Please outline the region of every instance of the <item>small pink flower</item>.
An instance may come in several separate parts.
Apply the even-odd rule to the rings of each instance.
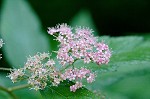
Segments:
[[[16,69],[12,70],[8,77],[11,79],[13,83],[16,82],[17,82],[17,81],[20,77],[24,76],[24,72],[23,69]]]
[[[77,89],[75,85],[71,85],[73,86],[70,86],[70,91],[75,92]]]
[[[4,43],[2,39],[0,39],[0,49],[2,47]]]
[[[70,91],[74,92],[78,89],[82,87],[82,83],[80,82],[76,82],[76,84],[71,86],[70,87]]]
[[[90,75],[87,79],[88,84],[89,83],[92,83],[95,79],[95,75],[91,73],[90,74]]]
[[[67,34],[71,33],[72,28],[66,24],[64,22],[63,24],[57,25],[57,28],[59,32],[63,35],[67,35]]]
[[[53,66],[55,64],[54,60],[48,60],[46,64],[48,66]]]
[[[51,35],[52,35],[57,32],[59,31],[53,27],[51,28],[49,27],[47,32]]]

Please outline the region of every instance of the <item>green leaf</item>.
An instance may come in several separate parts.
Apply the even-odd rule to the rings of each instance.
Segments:
[[[111,49],[112,49],[113,53],[116,53],[114,54],[118,53],[128,51],[136,47],[138,47],[139,44],[143,42],[143,37],[136,36],[132,36],[118,37],[113,37],[103,36],[105,37],[100,37],[99,40],[100,41],[104,40],[106,44],[108,44]]]
[[[150,95],[148,93],[144,93],[145,86],[149,86],[148,83],[150,80],[148,80],[148,79],[150,72],[150,45],[149,47],[150,41],[144,40],[143,37],[139,36],[134,36],[118,37],[114,37],[102,36],[104,37],[100,37],[99,41],[105,40],[104,41],[110,46],[108,47],[112,48],[112,56],[109,63],[110,64],[98,66],[97,64],[93,63],[88,64],[84,64],[83,61],[78,61],[73,64],[77,67],[82,67],[84,66],[90,69],[94,72],[96,72],[97,76],[96,80],[94,83],[90,84],[83,82],[85,85],[85,87],[91,90],[96,91],[101,91],[101,92],[106,94],[108,98],[116,99],[120,99],[132,98],[141,99],[139,98],[146,99],[143,97],[150,97]],[[138,85],[134,84],[137,80],[142,81],[140,80],[144,81],[145,84],[142,84],[142,82],[139,82]],[[135,82],[130,79],[136,80]],[[141,87],[143,89],[140,91]],[[125,87],[124,86],[125,84],[127,86]],[[128,90],[125,90],[125,88],[127,89],[128,88]],[[147,91],[150,91],[148,88]],[[130,87],[129,89],[128,87],[129,85]],[[132,85],[129,84],[133,83],[132,84]],[[139,96],[136,95],[139,94]],[[121,81],[123,80],[124,82]]]
[[[104,66],[110,67],[117,66],[116,71],[112,72],[108,72],[102,73],[99,75],[97,79],[98,79],[90,88],[94,90],[98,90],[100,89],[108,93],[106,94],[113,99],[115,99],[118,97],[130,98],[135,99],[148,99],[145,97],[150,97],[150,88],[148,87],[150,82],[149,76],[150,74],[150,41],[145,40],[141,37],[133,36],[129,36],[131,37],[123,37],[109,38],[109,45],[114,48],[112,48],[113,52],[111,60],[109,64]],[[98,83],[101,86],[97,86]],[[100,71],[100,69],[96,71]],[[99,68],[94,68],[97,69]]]
[[[150,88],[145,89],[147,85],[148,86],[149,86],[150,78],[149,80],[150,70],[150,41],[144,40],[143,37],[137,36],[116,37],[111,37],[103,36],[105,37],[100,37],[99,41],[103,40],[108,44],[111,49],[112,47],[112,56],[110,61],[109,64],[105,65],[98,66],[97,64],[93,63],[88,64],[84,64],[83,61],[78,61],[73,64],[77,67],[86,67],[90,69],[94,72],[96,72],[97,76],[96,81],[91,84],[89,84],[85,82],[83,82],[86,88],[94,91],[99,92],[99,91],[106,94],[105,95],[109,98],[116,99],[125,99],[129,98],[138,99],[147,99],[144,97],[150,97],[150,94],[148,94]],[[54,94],[54,97],[57,98],[55,94],[54,93],[58,94],[58,97],[62,95],[57,93],[58,92],[63,93],[61,94],[65,96],[63,97],[67,97],[69,96],[64,94],[67,94],[62,92],[66,92],[64,87],[60,86],[62,87],[53,87],[49,88],[49,90],[45,92],[45,96],[49,93],[53,93],[47,96],[48,97],[52,96]],[[146,92],[143,91],[147,90],[146,91]],[[53,88],[55,89],[50,89]],[[69,88],[68,91],[69,93]],[[55,90],[57,91],[56,93]]]
[[[99,91],[100,91],[106,94],[108,98],[115,99],[148,99],[145,97],[150,97],[150,93],[149,95],[150,90],[149,86],[150,80],[150,41],[143,39],[143,37],[136,36],[116,37],[111,37],[103,36],[105,37],[100,37],[99,41],[103,40],[108,44],[111,49],[112,47],[112,56],[109,63],[107,65],[103,65],[99,66],[95,63],[91,63],[87,65],[85,64],[81,61],[76,61],[75,66],[79,67],[83,67],[84,66],[92,70],[92,71],[97,73],[97,77],[95,82],[91,84],[87,84],[85,81],[84,83],[88,89]]]
[[[70,90],[70,86],[74,84],[73,82],[69,82],[65,81],[63,82],[57,87],[53,86],[49,87],[48,86],[45,90],[41,91],[41,95],[42,94],[44,99],[50,99],[48,98],[56,99],[60,99],[60,98],[64,99],[68,98],[66,99],[95,99],[97,96],[97,98],[99,99],[101,98],[99,98],[98,97],[99,97],[99,95],[97,95],[94,93],[90,91],[85,88],[84,87],[79,89],[75,92],[71,92]]]
[[[94,34],[95,36],[98,35],[98,32],[95,25],[90,12],[86,9],[83,9],[79,11],[72,19],[70,23],[70,25],[74,27],[79,26],[89,27],[89,28],[94,30]]]
[[[115,65],[121,62],[130,62],[138,60],[139,61],[143,60],[148,61],[150,60],[150,45],[149,47],[150,42],[148,41],[143,41],[145,40],[141,37],[135,36],[119,37],[109,37],[103,36],[105,37],[100,37],[99,41],[100,41],[104,40],[106,44],[108,44],[112,51],[112,56],[108,65],[104,65],[98,66],[97,64],[93,63],[88,64],[87,67],[91,69],[98,70],[98,71],[104,68],[112,67],[117,66]],[[83,61],[79,61],[75,64],[81,66],[87,65],[82,62]]]
[[[33,55],[38,52],[42,52],[44,51],[48,52],[49,50],[49,46],[48,39],[44,33],[41,29],[41,26],[38,18],[26,0],[4,0],[2,8],[1,21],[1,25],[0,23],[1,32],[0,30],[3,39],[5,43],[4,47],[3,45],[4,54],[9,62],[10,62],[12,66],[17,68],[24,65],[25,60],[26,62],[26,57],[30,56],[28,55]]]
[[[42,97],[39,91],[31,90],[28,88],[24,89],[17,90],[13,92],[17,97],[19,99],[42,99]],[[0,72],[0,80],[1,78],[0,82],[0,86],[6,87],[7,88],[20,85],[27,83],[26,82],[16,83],[12,83],[10,79],[7,77],[6,78],[7,74],[5,73]],[[12,98],[8,93],[1,90],[0,91],[0,99],[12,99]]]

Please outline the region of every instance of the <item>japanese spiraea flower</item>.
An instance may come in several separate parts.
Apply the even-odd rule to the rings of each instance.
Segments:
[[[92,30],[88,28],[84,28],[78,27],[74,29],[75,33],[72,32],[73,28],[72,28],[66,24],[59,24],[61,25],[57,25],[54,29],[54,27],[50,28],[48,28],[48,33],[51,35],[55,35],[53,36],[59,35],[56,38],[56,40],[60,42],[59,49],[57,52],[57,57],[62,65],[66,65],[67,63],[71,64],[74,63],[75,60],[79,60],[80,59],[84,61],[84,63],[94,62],[100,65],[101,64],[107,64],[109,61],[111,54],[111,53],[109,49],[108,45],[107,45],[102,42],[98,42],[98,40],[97,38],[93,36],[92,32],[93,32]]]
[[[59,47],[58,51],[53,51],[57,53],[57,55],[55,61],[54,60],[50,58],[50,54],[48,53],[38,53],[34,56],[29,56],[23,68],[17,69],[13,69],[9,75],[8,77],[13,81],[11,82],[16,82],[21,80],[23,79],[27,79],[28,83],[31,87],[31,88],[36,90],[40,89],[44,89],[47,85],[50,86],[56,86],[60,87],[58,85],[65,80],[73,81],[74,83],[75,84],[70,86],[70,91],[75,92],[75,91],[83,86],[82,81],[83,80],[88,82],[86,83],[91,83],[95,80],[96,74],[91,71],[91,70],[86,68],[86,65],[90,63],[91,62],[93,62],[99,65],[108,63],[111,56],[111,52],[109,49],[108,45],[103,42],[98,42],[98,39],[91,33],[93,32],[91,29],[83,27],[72,28],[66,24],[60,24],[55,27],[48,28],[48,32],[49,34],[54,36],[59,43]],[[85,66],[83,67],[76,67],[74,63],[79,60],[81,60],[84,62]],[[62,68],[58,68],[56,67],[61,67],[59,66],[55,65],[56,61],[60,61],[59,62]]]
[[[0,39],[0,49],[2,47],[4,43],[2,39]],[[3,54],[0,54],[0,60],[2,58],[1,55]]]

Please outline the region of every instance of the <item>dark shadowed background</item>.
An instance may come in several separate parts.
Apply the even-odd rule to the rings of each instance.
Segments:
[[[45,30],[48,26],[54,26],[55,24],[62,23],[70,23],[70,22],[74,16],[78,14],[81,10],[85,9],[88,10],[97,29],[102,35],[110,35],[117,36],[130,34],[135,33],[141,34],[150,32],[150,1],[148,0],[127,0],[123,1],[119,0],[37,0],[28,0],[34,10],[39,17],[42,22],[42,26],[43,26]],[[2,5],[2,0],[0,0],[0,5]]]

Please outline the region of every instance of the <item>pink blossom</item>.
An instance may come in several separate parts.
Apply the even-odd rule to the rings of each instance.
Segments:
[[[82,83],[80,82],[76,82],[75,85],[70,86],[70,91],[74,92],[78,89],[82,87]]]
[[[51,36],[52,35],[55,33],[59,31],[53,27],[51,29],[49,26],[48,31],[48,32]]]
[[[70,91],[73,91],[74,92],[78,89],[82,87],[82,83],[77,81],[79,80],[80,82],[83,78],[87,79],[88,84],[89,83],[92,83],[95,79],[95,74],[94,73],[90,73],[92,72],[88,69],[84,68],[79,69],[75,68],[74,69],[70,68],[69,69],[68,68],[62,76],[61,74],[62,78],[62,79],[66,80],[67,79],[71,81],[76,81],[76,84],[71,86],[70,87]]]
[[[87,82],[90,83],[92,83],[95,79],[95,75],[91,73],[90,74],[88,78],[87,77]]]
[[[47,32],[57,38],[55,40],[59,42],[59,50],[54,52],[58,53],[56,57],[61,65],[66,67],[62,68],[61,66],[59,69],[54,65],[56,65],[54,60],[50,58],[50,54],[48,53],[37,53],[36,55],[27,57],[27,63],[26,61],[24,68],[12,70],[8,77],[14,82],[18,82],[20,78],[27,78],[29,86],[31,84],[31,88],[36,90],[45,88],[49,82],[54,86],[58,86],[62,81],[67,80],[75,82],[75,84],[70,86],[70,91],[75,92],[75,91],[83,86],[82,81],[83,80],[87,81],[87,83],[91,83],[95,81],[95,73],[94,73],[90,70],[84,67],[80,68],[75,67],[75,62],[79,60],[82,60],[85,64],[89,64],[90,62],[94,62],[98,64],[99,65],[108,63],[111,56],[111,52],[109,49],[108,45],[103,42],[98,42],[98,38],[93,36],[93,30],[86,27],[81,27],[73,28],[64,23],[63,24],[59,24],[55,27],[49,27]],[[3,43],[0,38],[0,47],[1,47]],[[73,31],[72,31],[74,28],[74,34]]]
[[[24,72],[22,68],[20,69],[16,69],[12,70],[8,77],[12,80],[13,84],[15,82],[17,82],[17,80],[23,76],[24,76]]]
[[[81,59],[85,62],[83,63],[87,63],[87,64],[92,61],[98,64],[98,65],[103,64],[107,64],[111,55],[111,51],[109,49],[108,45],[104,44],[104,42],[98,42],[97,37],[94,37],[92,33],[94,31],[88,28],[82,27],[75,28],[75,33],[72,33],[72,28],[66,24],[60,24],[56,26],[59,33],[58,34],[57,40],[60,42],[60,49],[58,51],[57,59],[59,59],[59,61],[63,66],[67,64],[66,63],[72,64],[76,59]]]

